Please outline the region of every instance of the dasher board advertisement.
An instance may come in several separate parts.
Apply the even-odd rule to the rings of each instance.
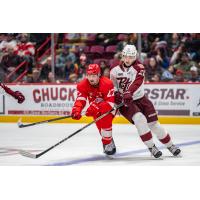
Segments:
[[[24,85],[9,85],[14,90],[20,90],[24,94],[26,99],[23,104],[19,104],[12,98],[6,95],[5,98],[5,114],[8,115],[70,115],[72,107],[76,98],[76,84],[32,84],[30,85],[26,84]],[[159,115],[164,116],[200,116],[200,84],[168,84],[145,84],[145,93],[154,105]],[[3,99],[1,94],[0,98],[1,104],[0,109],[1,115],[4,109],[2,105]]]

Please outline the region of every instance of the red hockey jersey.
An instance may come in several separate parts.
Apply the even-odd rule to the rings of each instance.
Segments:
[[[78,82],[77,89],[77,98],[75,102],[74,106],[79,107],[82,109],[85,107],[87,99],[89,102],[90,103],[94,101],[97,102],[105,101],[109,103],[112,108],[114,105],[114,88],[113,84],[111,80],[105,77],[100,77],[99,83],[97,87],[92,86],[86,78],[79,83]]]

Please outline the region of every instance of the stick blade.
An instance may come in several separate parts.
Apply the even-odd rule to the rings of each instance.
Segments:
[[[23,125],[21,121],[23,119],[19,118],[18,123],[17,123],[19,128],[23,128]]]
[[[31,153],[23,150],[20,150],[19,153],[20,154],[23,156],[35,159],[37,158],[37,155]]]

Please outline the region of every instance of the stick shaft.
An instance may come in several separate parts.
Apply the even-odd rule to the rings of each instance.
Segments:
[[[32,126],[41,124],[46,123],[47,123],[60,120],[68,118],[71,118],[71,114],[70,116],[64,116],[52,119],[42,121],[38,122],[36,122],[29,124],[21,124],[20,123],[19,128],[22,128]]]

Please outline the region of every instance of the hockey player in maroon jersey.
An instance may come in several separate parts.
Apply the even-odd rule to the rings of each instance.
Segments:
[[[143,87],[144,83],[144,75],[145,71],[144,67],[137,59],[137,51],[134,45],[126,45],[122,52],[122,63],[112,69],[110,73],[110,77],[114,84],[115,94],[115,103],[119,104],[124,101],[124,106],[119,109],[120,113],[127,119],[136,126],[141,139],[144,143],[149,149],[151,153],[155,158],[159,158],[163,154],[155,145],[152,138],[152,133],[154,133],[160,141],[160,142],[164,144],[175,157],[180,154],[181,150],[173,144],[170,135],[166,131],[160,124],[158,120],[157,114],[153,105],[151,101],[145,96]]]
[[[72,109],[72,118],[78,120],[81,118],[81,113],[86,104],[87,99],[89,102],[89,106],[86,112],[86,116],[91,116],[95,119],[101,115],[107,112],[113,108],[114,104],[114,87],[112,81],[106,77],[100,76],[100,69],[99,65],[95,64],[90,64],[86,71],[86,78],[80,82],[77,86],[77,96],[76,100]],[[96,125],[102,138],[103,147],[104,149],[104,153],[108,155],[112,155],[116,153],[116,149],[112,135],[112,122],[114,115],[111,113],[96,122]]]
[[[20,92],[18,91],[14,91],[9,88],[9,87],[2,83],[0,83],[0,87],[2,87],[6,93],[10,95],[16,99],[17,99],[17,100],[19,104],[23,103],[25,99],[24,95]]]

